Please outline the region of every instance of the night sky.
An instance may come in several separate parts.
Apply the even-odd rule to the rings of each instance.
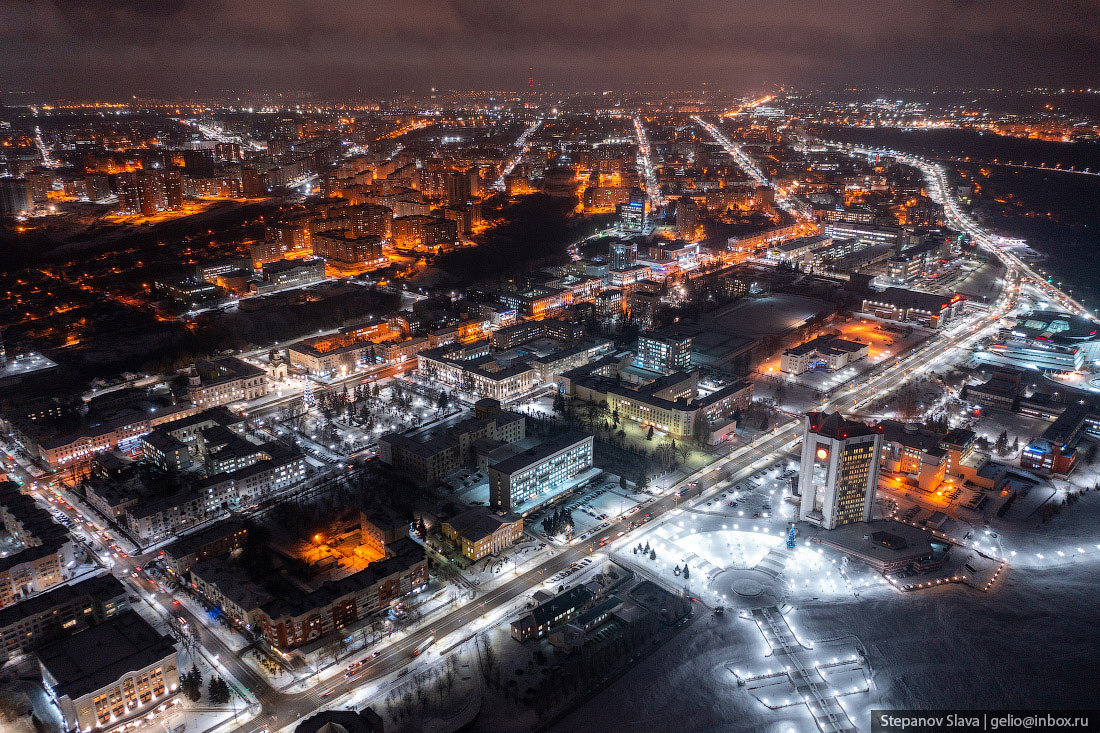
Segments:
[[[703,81],[736,92],[775,83],[800,85],[965,86],[1100,85],[1100,3],[1008,0],[853,0],[849,2],[772,0],[313,0],[0,0],[0,89],[85,99],[138,93],[172,95],[250,89],[308,89],[324,94],[423,91],[427,88],[525,88],[529,65],[541,87],[568,90],[699,87]]]

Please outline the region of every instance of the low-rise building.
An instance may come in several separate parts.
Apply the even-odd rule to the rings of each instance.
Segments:
[[[394,340],[403,338],[405,329],[380,320],[345,327],[335,334],[310,338],[296,343],[288,348],[288,354],[291,365],[305,369],[314,375],[327,375],[352,372],[364,365],[385,361],[390,364],[402,361],[401,355],[416,354],[414,340],[426,345],[427,339]]]
[[[102,419],[97,419],[74,433],[38,436],[28,433],[22,435],[20,441],[32,455],[37,455],[48,468],[58,470],[85,466],[92,461],[97,454],[117,450],[127,450],[137,447],[141,437],[160,425],[192,416],[201,410],[196,404],[184,402],[173,405],[155,405],[148,409],[130,408],[119,410]]]
[[[710,424],[724,421],[747,409],[751,403],[753,388],[751,382],[735,382],[710,391],[699,389],[699,370],[679,371],[646,380],[625,372],[615,358],[608,357],[581,368],[563,373],[560,378],[565,394],[596,405],[606,401],[610,413],[618,413],[619,417],[670,434],[678,440],[708,433]]]
[[[497,514],[485,507],[474,507],[442,523],[441,528],[443,534],[468,558],[475,561],[514,545],[523,535],[523,518],[513,513]]]
[[[941,567],[951,546],[938,540],[928,532],[891,519],[850,523],[816,535],[814,541],[833,547],[864,562],[880,573],[894,574],[906,571],[926,572]]]
[[[387,547],[387,558],[370,564],[366,569],[340,579],[327,582],[314,591],[295,595],[288,592],[264,604],[251,614],[266,642],[282,651],[297,647],[388,609],[394,601],[423,587],[428,581],[427,557],[422,546],[407,537]]]
[[[172,640],[156,630],[134,611],[127,611],[67,638],[40,647],[37,651],[44,688],[56,703],[67,730],[87,731],[104,728],[134,719],[170,699],[179,689],[177,651]]]
[[[861,342],[846,340],[834,335],[823,335],[787,350],[781,356],[781,370],[787,373],[797,375],[817,366],[833,371],[839,370],[868,356],[869,345]]]
[[[200,360],[194,365],[189,380],[189,397],[200,409],[204,409],[240,401],[253,400],[268,394],[268,377],[263,369],[235,357],[227,357],[216,361]]]
[[[578,585],[538,605],[533,609],[511,623],[510,630],[512,638],[520,642],[544,637],[553,629],[570,621],[578,615],[592,599],[593,595],[584,585]]]
[[[448,428],[417,430],[409,434],[388,433],[378,438],[379,459],[397,469],[421,486],[433,485],[460,468],[473,465],[476,459],[475,448],[479,441],[490,441],[497,445],[514,443],[524,439],[526,434],[524,417],[516,413],[500,410],[497,402],[494,408],[486,408],[474,416],[463,420]]]
[[[230,510],[254,505],[266,498],[298,484],[306,478],[307,464],[305,457],[298,449],[279,442],[270,442],[257,447],[257,460],[239,469],[215,474],[194,482],[181,492],[161,498],[141,498],[127,503],[121,520],[135,543],[146,545],[165,540],[201,523],[224,517]]]
[[[571,341],[580,338],[584,335],[584,329],[582,325],[556,319],[529,320],[510,326],[503,327],[493,331],[489,338],[492,346],[498,349],[510,349],[529,342],[544,338],[550,338],[562,341]]]
[[[0,608],[54,587],[67,579],[74,564],[75,552],[72,540],[65,528],[55,522],[47,511],[39,507],[30,496],[22,494],[15,482],[8,481],[0,484],[0,523],[7,535],[8,540],[16,549],[0,559]]]
[[[960,295],[944,296],[889,286],[883,291],[870,294],[863,299],[862,311],[886,320],[916,323],[925,327],[935,329],[954,320],[962,311],[964,298]]]
[[[524,317],[537,319],[547,317],[559,312],[572,303],[572,293],[564,289],[540,286],[519,292],[507,292],[499,294],[500,301],[509,307],[516,309],[517,313]]]
[[[418,372],[426,378],[446,387],[459,389],[480,397],[489,397],[503,402],[517,398],[529,392],[535,386],[536,370],[523,360],[499,361],[490,354],[487,340],[471,344],[463,345],[453,344],[423,351],[418,354]]]
[[[390,509],[377,508],[367,512],[361,512],[360,521],[361,543],[379,556],[384,556],[387,548],[402,539],[408,538],[410,522],[402,518]]]
[[[178,577],[183,577],[196,564],[210,558],[224,555],[242,547],[248,536],[247,527],[240,520],[225,520],[202,530],[178,539],[160,550],[159,555],[163,559],[166,569]]]
[[[1096,410],[1090,406],[1078,404],[1070,404],[1037,439],[1029,442],[1022,452],[1020,460],[1021,467],[1047,475],[1067,475],[1072,471],[1078,458],[1076,445],[1083,433],[1096,422]]]
[[[252,292],[259,294],[263,294],[283,289],[301,287],[323,281],[326,275],[324,259],[317,257],[309,258],[288,260],[284,259],[271,262],[267,262],[262,265],[262,280],[252,282]]]

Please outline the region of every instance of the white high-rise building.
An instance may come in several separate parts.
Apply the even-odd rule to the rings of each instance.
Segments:
[[[799,479],[801,498],[799,519],[827,529],[854,522],[870,521],[878,479],[883,437],[880,429],[860,422],[846,419],[837,412],[831,414],[812,412],[804,416],[804,432]]]

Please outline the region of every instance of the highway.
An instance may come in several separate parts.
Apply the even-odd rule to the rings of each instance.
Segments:
[[[528,141],[531,135],[535,133],[543,123],[544,119],[540,117],[530,124],[517,139],[513,145],[518,149],[515,154],[502,169],[500,174],[493,184],[493,189],[502,192],[506,191],[506,178],[511,172],[520,162],[529,149]]]
[[[386,646],[378,656],[367,661],[353,680],[346,680],[342,675],[322,682],[305,692],[283,695],[270,690],[260,696],[264,709],[261,716],[237,728],[244,733],[268,726],[286,725],[322,706],[339,707],[343,697],[361,685],[378,681],[400,671],[413,662],[412,651],[430,636],[440,639],[450,634],[470,629],[480,619],[531,592],[553,575],[597,551],[613,551],[616,543],[630,540],[631,522],[639,517],[637,513],[614,522],[603,532],[564,548],[546,561]],[[655,521],[671,510],[744,479],[792,447],[798,441],[801,425],[799,420],[789,420],[734,451],[728,456],[683,479],[645,509]],[[965,326],[957,333],[937,335],[909,354],[898,357],[878,374],[837,392],[835,396],[823,401],[821,409],[849,411],[905,382],[909,377],[941,355],[947,346],[965,342],[975,337],[1000,318],[1000,309],[970,315]],[[347,657],[347,663],[366,657],[366,652]],[[604,549],[598,543],[604,537],[609,538]]]
[[[548,578],[599,549],[613,551],[616,543],[630,539],[631,516],[614,521],[604,532],[569,547],[522,574],[385,647],[378,656],[366,662],[352,681],[339,676],[322,682],[306,692],[289,694],[264,693],[261,697],[264,707],[261,716],[238,728],[243,732],[288,724],[322,706],[339,706],[343,697],[360,685],[385,679],[407,667],[417,646],[432,636],[438,639],[470,627],[477,621],[538,587]],[[892,390],[940,358],[948,347],[967,344],[996,323],[1014,300],[1011,290],[1005,289],[996,307],[964,316],[965,321],[947,333],[938,333],[913,351],[898,357],[875,375],[840,390],[823,400],[820,409],[849,412]],[[645,509],[655,521],[671,510],[744,479],[794,446],[799,437],[800,420],[790,420],[670,487],[668,492]],[[1000,248],[989,246],[1011,271],[1030,272],[1016,257],[1005,257]],[[968,222],[965,228],[984,245],[991,235]],[[727,145],[711,126],[699,120],[723,145]],[[344,661],[350,662],[365,656],[363,652]],[[942,200],[951,201],[945,186]],[[607,538],[606,549],[599,546],[602,538]],[[961,228],[966,220],[958,219]]]
[[[926,180],[930,198],[945,207],[945,213],[952,227],[967,234],[982,248],[997,257],[1010,270],[1014,270],[1031,280],[1034,285],[1064,308],[1074,313],[1092,318],[1093,314],[1081,303],[1060,289],[1050,284],[1046,277],[1037,272],[1007,247],[1001,246],[1001,239],[978,224],[962,207],[958,200],[951,193],[951,187],[946,169],[941,165],[923,158],[886,148],[871,148],[850,144],[822,141],[828,146],[853,155],[894,157],[900,162],[921,170]]]
[[[613,551],[617,543],[628,543],[637,514],[614,521],[607,529],[583,542],[575,541],[545,561],[456,608],[437,614],[403,637],[381,645],[377,656],[367,659],[350,681],[340,673],[302,692],[281,692],[262,674],[239,658],[208,625],[212,621],[192,613],[185,605],[175,606],[173,597],[160,591],[156,583],[135,570],[141,559],[123,557],[115,552],[114,571],[145,598],[156,612],[175,624],[174,616],[183,617],[197,634],[201,648],[238,684],[248,689],[261,703],[260,715],[236,727],[243,733],[292,725],[321,707],[340,707],[346,696],[362,686],[381,682],[426,657],[414,658],[411,653],[432,635],[438,641],[451,634],[463,639],[477,632],[486,617],[509,606],[556,574],[597,551]],[[997,322],[1013,300],[1009,290],[1004,290],[996,307],[969,313],[950,333],[938,333],[909,353],[899,356],[872,375],[838,390],[822,401],[820,409],[849,412],[903,384],[909,378],[942,357],[946,348],[967,343]],[[773,428],[725,457],[683,479],[645,509],[655,521],[679,507],[747,477],[794,446],[799,437],[800,421],[792,419]],[[936,165],[891,152],[901,160],[924,170],[934,199],[941,201],[953,222],[1003,261],[1010,270],[1006,282],[1019,272],[1041,283],[1045,290],[1052,288],[1015,255],[997,246],[994,237],[968,218],[949,194],[945,172]],[[696,118],[741,164],[737,149],[712,125]],[[298,396],[288,395],[257,408],[263,412]],[[342,660],[344,664],[366,658],[373,652],[361,651]],[[351,374],[342,382],[384,375]],[[750,175],[762,174],[742,153]],[[1056,289],[1052,289],[1067,302],[1084,308]],[[70,516],[81,519],[81,512],[74,508]],[[46,500],[45,491],[39,491],[40,499]],[[600,541],[606,537],[606,547],[601,548]]]

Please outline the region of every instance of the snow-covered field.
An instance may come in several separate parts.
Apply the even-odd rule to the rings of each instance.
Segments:
[[[859,649],[866,653],[866,669],[822,670],[823,679],[836,688],[858,687],[861,673],[870,678],[869,690],[843,695],[844,709],[861,730],[868,730],[871,708],[1088,708],[1094,706],[1100,686],[1091,670],[1100,641],[1100,594],[1095,590],[1100,573],[1100,492],[1089,491],[1045,524],[1027,503],[978,532],[979,545],[1007,557],[1009,568],[988,594],[959,583],[903,594],[865,567],[826,548],[801,544],[791,553],[774,525],[765,533],[762,519],[739,519],[737,531],[730,526],[733,519],[685,511],[637,536],[656,550],[656,562],[632,553],[633,544],[620,553],[626,563],[695,593],[712,608],[730,595],[729,582],[741,582],[755,561],[776,570],[776,558],[787,559],[775,581],[790,608],[780,604],[798,637],[829,658],[831,649]],[[772,658],[757,622],[735,612],[716,617],[700,606],[695,619],[669,644],[551,729],[565,732],[580,727],[617,731],[813,731],[818,729],[806,705],[774,706],[786,678],[739,687],[732,669],[748,675],[765,673]],[[693,570],[687,582],[672,572],[687,560]]]

